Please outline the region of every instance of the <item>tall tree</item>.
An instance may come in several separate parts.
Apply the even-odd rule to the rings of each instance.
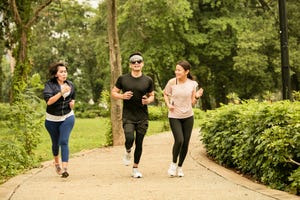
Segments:
[[[119,41],[118,33],[117,28],[117,0],[107,0],[107,8],[108,12],[107,21],[108,28],[109,50],[110,56],[111,76],[111,80],[110,84],[112,88],[116,81],[118,77],[122,74],[121,59]],[[124,136],[122,126],[122,115],[121,102],[120,100],[116,100],[111,97],[111,119],[112,127],[113,141],[113,145],[121,145],[123,142]]]
[[[300,54],[300,29],[299,25],[300,21],[300,12],[298,12],[298,10],[300,6],[300,1],[296,0],[289,0],[286,5],[287,7],[288,26],[289,46],[290,68],[291,66],[291,86],[293,90],[299,91],[300,89],[300,58],[299,60]]]
[[[35,2],[30,0],[10,0],[9,4],[13,18],[13,21],[16,27],[16,35],[15,44],[11,44],[11,46],[17,45],[16,50],[14,56],[16,60],[16,65],[14,70],[13,83],[13,97],[12,101],[18,98],[18,94],[22,93],[25,89],[27,84],[26,85],[27,77],[31,70],[31,64],[28,59],[27,54],[28,42],[31,29],[35,22],[36,22],[40,12],[53,1],[51,0],[46,0],[39,4],[39,1]]]

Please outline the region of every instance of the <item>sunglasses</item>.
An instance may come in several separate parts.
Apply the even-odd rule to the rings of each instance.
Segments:
[[[137,64],[143,63],[142,62],[142,60],[137,60],[139,61],[132,61],[129,63],[134,64],[138,63]]]

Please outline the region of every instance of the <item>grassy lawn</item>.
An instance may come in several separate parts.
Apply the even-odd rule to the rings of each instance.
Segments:
[[[95,148],[104,147],[106,140],[105,135],[108,128],[109,119],[105,118],[101,118],[83,119],[76,118],[75,125],[71,134],[70,139],[69,148],[70,146],[70,155],[78,152]],[[52,160],[51,147],[51,142],[50,137],[48,133],[44,127],[40,135],[40,139],[41,139],[40,143],[35,151],[34,151],[36,155],[41,161]],[[164,121],[150,121],[148,130],[147,135],[151,135],[159,133],[163,131],[164,123],[168,123],[167,121],[163,122]]]
[[[102,147],[104,146],[106,141],[105,134],[108,129],[108,123],[110,123],[109,118],[90,118],[88,119],[76,118],[75,125],[73,130],[71,134],[69,148],[70,146],[70,155],[82,151]],[[38,159],[41,161],[52,160],[51,146],[51,142],[50,137],[48,133],[44,127],[40,134],[40,142],[34,152]],[[165,131],[169,129],[169,124],[167,119],[164,121],[149,121],[149,128],[147,132],[147,136],[160,133]],[[0,134],[0,139],[8,136],[6,135]],[[196,119],[194,128],[198,127]]]

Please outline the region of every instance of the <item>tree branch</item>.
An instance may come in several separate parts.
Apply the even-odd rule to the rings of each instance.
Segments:
[[[22,21],[20,17],[16,3],[16,2],[15,0],[11,0],[10,3],[10,4],[12,8],[13,15],[16,23],[20,25],[22,25]]]
[[[300,166],[300,163],[296,161],[292,160],[294,159],[289,158],[289,162],[290,162],[299,166]]]
[[[265,0],[258,0],[259,2],[262,6],[262,8],[266,9],[267,10],[271,10],[270,6],[268,4]]]
[[[41,6],[36,9],[32,18],[31,17],[31,21],[30,19],[26,25],[25,24],[26,28],[32,27],[31,26],[36,20],[40,12],[46,7],[50,4],[52,4],[50,3],[54,0],[48,0],[41,5]]]

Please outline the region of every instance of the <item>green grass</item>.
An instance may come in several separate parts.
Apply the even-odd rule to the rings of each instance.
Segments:
[[[87,118],[89,119],[76,118],[75,124],[72,132],[70,138],[69,146],[71,155],[78,152],[86,150],[103,147],[105,145],[106,139],[105,134],[108,128],[110,122],[108,118]],[[40,142],[34,152],[37,158],[41,161],[52,160],[51,146],[51,142],[50,137],[48,133],[44,127],[40,134]],[[147,136],[157,134],[169,130],[169,125],[167,117],[165,121],[149,121],[149,127],[147,132]],[[198,127],[197,122],[199,120],[195,120],[194,128]],[[8,136],[0,134],[0,139]]]
[[[102,147],[105,145],[106,139],[105,135],[108,128],[110,122],[108,118],[96,118],[86,119],[76,118],[75,124],[72,132],[70,138],[69,145],[70,151],[70,155],[82,151]],[[44,127],[40,135],[40,142],[34,152],[38,159],[41,161],[52,160],[51,145],[51,140],[49,134]],[[159,133],[163,131],[164,126],[167,121],[163,122],[164,121],[149,121],[149,128],[146,135],[151,135]]]

